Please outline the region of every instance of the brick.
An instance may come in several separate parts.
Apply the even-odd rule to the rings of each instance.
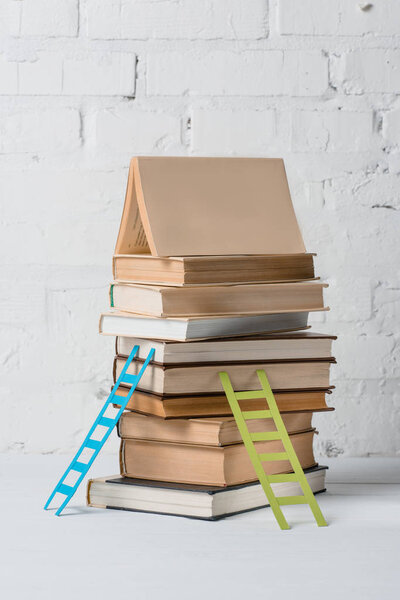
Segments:
[[[397,109],[386,112],[383,116],[383,123],[382,132],[384,139],[388,141],[392,145],[396,146],[400,145],[400,109]]]
[[[387,367],[390,363],[390,359],[395,345],[395,341],[392,336],[378,335],[361,336],[351,335],[341,335],[335,343],[335,354],[340,365],[342,377],[346,379],[378,379],[382,377],[387,377],[389,373]]]
[[[0,153],[6,153],[58,153],[76,149],[80,144],[80,116],[78,110],[62,108],[44,110],[14,111],[0,115]]]
[[[177,117],[164,113],[138,110],[132,107],[119,107],[115,109],[99,111],[96,117],[96,144],[100,150],[104,148],[108,152],[127,153],[131,156],[137,153],[141,154],[151,152],[162,154],[170,145],[178,144],[180,139],[180,121]]]
[[[147,92],[151,95],[212,95],[231,96],[242,95],[247,96],[278,95],[312,96],[324,93],[327,87],[327,59],[318,51],[292,51],[269,50],[265,51],[244,51],[239,53],[226,51],[218,51],[202,54],[173,52],[160,54],[150,54],[148,58],[147,71]]]
[[[23,4],[21,20],[21,35],[26,36],[67,37],[75,37],[78,33],[79,14],[78,13],[78,0],[24,0]]]
[[[10,0],[2,0],[0,3],[0,38],[13,35],[19,35],[20,29],[20,20],[22,7],[22,3]]]
[[[4,55],[0,55],[0,95],[10,95],[17,94],[18,90],[18,67],[16,62],[11,62],[7,61]]]
[[[294,0],[279,0],[278,24],[279,32],[284,35],[333,35],[338,33],[340,18],[339,5],[341,3],[334,0],[304,0],[301,2]]]
[[[202,110],[193,110],[191,123],[192,135],[192,151],[204,154],[210,153],[233,154],[254,154],[272,151],[275,145],[276,135],[276,125],[275,110],[259,111]]]
[[[336,111],[304,111],[293,112],[292,119],[292,150],[297,151],[352,152],[365,150],[370,145],[373,125],[372,113],[368,112]]]
[[[63,74],[63,94],[70,95],[95,95],[126,96],[133,97],[135,90],[135,78],[136,56],[131,53],[108,52],[110,53],[91,53],[80,58],[68,59],[64,59]]]
[[[207,4],[193,0],[185,0],[185,2],[142,2],[135,0],[89,0],[87,6],[87,29],[89,37],[96,39],[257,39],[268,36],[267,22],[268,6],[266,0],[252,0],[250,11],[242,0],[208,0]]]
[[[400,50],[366,49],[362,50],[357,50],[342,55],[339,60],[333,63],[332,76],[333,82],[336,87],[348,94],[379,93],[400,93],[400,69],[398,68],[400,59]]]
[[[0,177],[0,197],[7,198],[7,202],[0,203],[0,221],[10,224],[25,223],[62,223],[68,220],[74,220],[77,214],[83,219],[94,219],[105,222],[115,221],[119,219],[121,211],[121,199],[124,195],[127,174],[126,170],[104,171],[84,169],[80,170],[63,168],[50,170],[42,168],[26,170],[9,171],[6,177]],[[27,202],[21,215],[20,199],[25,196],[27,188],[35,203]]]
[[[400,17],[400,3],[396,0],[375,0],[369,10],[362,11],[359,2],[349,2],[349,0],[304,0],[300,3],[296,0],[279,0],[279,32],[284,35],[352,36],[361,36],[369,33],[380,36],[398,35],[398,25]]]
[[[19,65],[19,93],[23,95],[56,95],[61,93],[62,89],[62,81],[63,77],[62,60],[60,56],[51,54],[39,54],[36,61],[32,62],[21,62]]]
[[[331,323],[336,312],[338,321],[354,323],[370,319],[372,315],[372,285],[369,277],[358,277],[353,274],[342,274],[339,280],[331,278],[330,285],[333,292],[331,295],[332,312],[330,316]]]

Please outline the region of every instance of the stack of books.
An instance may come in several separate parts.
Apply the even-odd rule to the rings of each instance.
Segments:
[[[224,394],[218,373],[226,370],[236,391],[260,389],[256,369],[265,370],[297,455],[314,492],[325,490],[325,467],[317,466],[313,451],[313,412],[330,410],[325,399],[330,392],[330,367],[334,360],[331,350],[334,337],[309,331],[308,313],[324,310],[323,284],[315,277],[313,255],[306,252],[290,197],[282,159],[169,158],[145,157],[132,160],[123,214],[113,264],[114,280],[110,288],[110,311],[100,316],[100,333],[116,337],[116,354],[113,367],[114,382],[118,377],[132,348],[138,344],[141,350],[127,372],[136,375],[151,348],[155,349],[154,358],[145,371],[120,420],[118,431],[120,438],[120,475],[91,480],[88,485],[88,505],[215,519],[265,506],[267,501],[259,483]],[[291,472],[290,462],[283,460],[263,463],[267,474]],[[301,492],[297,483],[272,484],[276,495],[295,495]],[[250,432],[275,430],[272,419],[248,421]],[[284,451],[280,441],[256,442],[258,452],[269,453]],[[265,398],[240,402],[243,410],[266,409]]]

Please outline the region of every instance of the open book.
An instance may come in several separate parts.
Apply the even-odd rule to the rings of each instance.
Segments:
[[[304,253],[305,248],[291,200],[283,159],[247,158],[150,157],[149,157],[132,158],[129,172],[125,203],[115,251],[115,255],[147,254],[170,257],[205,255],[291,254]]]

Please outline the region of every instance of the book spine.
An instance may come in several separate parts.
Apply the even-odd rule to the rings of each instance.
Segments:
[[[110,307],[113,308],[114,306],[114,284],[111,284],[110,286],[109,293]]]

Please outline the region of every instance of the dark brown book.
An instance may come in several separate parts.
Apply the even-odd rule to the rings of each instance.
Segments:
[[[240,283],[297,281],[313,279],[314,273],[313,254],[299,253],[300,254],[272,255],[191,256],[183,257],[155,257],[148,254],[118,254],[113,257],[113,270],[114,280],[122,282],[150,283],[173,286],[180,286]]]
[[[124,439],[138,439],[200,445],[209,445],[222,446],[241,442],[242,438],[233,417],[200,418],[163,420],[159,417],[140,414],[132,411],[125,411],[122,415],[118,424],[118,435]],[[313,412],[295,412],[281,415],[288,433],[292,433],[310,430]],[[251,433],[275,431],[276,428],[272,419],[253,419],[246,422],[248,428]]]
[[[150,415],[158,416],[164,419],[177,418],[225,416],[233,416],[227,399],[224,394],[212,395],[162,396],[136,390],[128,402],[127,409]],[[320,390],[309,390],[273,391],[280,413],[288,413],[300,411],[308,411],[313,412],[330,411],[335,410],[326,404],[326,395],[331,393],[330,388]],[[266,408],[266,402],[265,398],[241,401],[242,410],[262,410]],[[121,386],[118,389],[118,395],[125,396],[129,393],[129,389]]]
[[[272,389],[320,389],[329,387],[330,365],[335,361],[331,359],[301,361],[294,360],[276,361],[198,364],[164,365],[153,363],[149,364],[143,374],[138,385],[138,389],[152,393],[176,395],[218,393],[224,391],[218,373],[225,370],[230,375],[233,387],[237,390],[255,390],[261,387],[256,373],[258,369],[265,370]],[[126,357],[116,357],[114,364],[114,381],[118,378],[126,362]],[[142,361],[133,361],[128,368],[127,374],[137,375],[142,365]]]
[[[211,485],[220,486],[235,485],[257,480],[253,466],[243,443],[221,446],[181,444],[144,440],[129,439],[121,440],[120,455],[120,471],[123,476],[135,478],[203,485]],[[305,432],[293,434],[290,437],[295,451],[303,469],[313,467],[316,463],[312,448],[315,429]],[[254,442],[258,453],[272,453],[285,452],[281,440]],[[292,471],[289,460],[263,462],[263,466],[267,474],[283,473]]]

